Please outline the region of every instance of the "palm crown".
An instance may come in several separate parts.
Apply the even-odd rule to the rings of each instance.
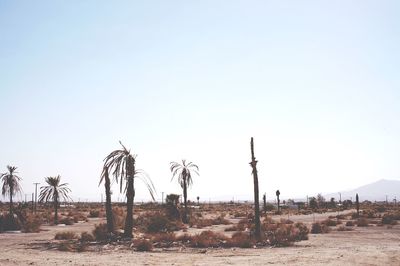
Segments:
[[[14,196],[15,194],[19,193],[23,190],[22,189],[19,183],[21,180],[20,176],[15,175],[19,172],[16,172],[17,167],[11,166],[7,166],[8,172],[8,173],[1,174],[1,179],[3,183],[2,190],[2,195],[4,196],[8,195],[9,196]]]
[[[59,175],[55,177],[49,177],[45,178],[45,180],[48,185],[49,186],[45,186],[41,187],[41,193],[40,191],[39,201],[46,201],[52,200],[53,202],[57,202],[61,196],[64,200],[71,199],[68,195],[68,193],[72,191],[67,187],[69,183],[66,183],[60,184],[60,175]]]
[[[187,187],[190,187],[193,183],[192,176],[192,172],[197,173],[195,174],[199,175],[199,167],[195,164],[191,162],[187,163],[186,164],[186,160],[182,160],[182,164],[175,162],[171,162],[170,165],[170,169],[172,173],[172,176],[171,181],[176,176],[178,176],[178,181],[181,187],[184,188],[186,182]]]

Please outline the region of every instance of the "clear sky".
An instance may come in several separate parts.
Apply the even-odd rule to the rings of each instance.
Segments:
[[[189,199],[229,198],[252,194],[252,178],[250,165],[250,137],[254,136],[256,157],[259,161],[260,192],[273,200],[275,190],[280,189],[282,198],[302,196],[351,189],[382,178],[400,180],[400,1],[100,1],[5,1],[0,1],[0,172],[4,172],[8,164],[18,166],[25,195],[33,192],[33,182],[44,182],[44,177],[60,174],[70,185],[73,199],[99,199],[104,187],[97,187],[103,159],[110,151],[119,148],[119,139],[137,155],[137,167],[147,171],[155,184],[160,199],[162,193],[182,193],[177,181],[170,182],[169,162],[185,158],[199,165],[201,175],[194,178],[194,186],[189,192]],[[144,186],[137,182],[137,200],[149,198]],[[115,185],[113,199],[121,198]]]

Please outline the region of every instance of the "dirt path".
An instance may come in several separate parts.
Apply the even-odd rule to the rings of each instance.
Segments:
[[[294,247],[283,248],[237,249],[189,249],[178,251],[147,252],[143,253],[127,250],[75,253],[31,248],[32,244],[52,240],[57,231],[71,230],[76,232],[91,231],[95,223],[100,221],[91,219],[89,223],[77,224],[66,227],[43,226],[43,229],[48,230],[37,234],[0,234],[0,265],[208,265],[266,265],[270,264],[281,265],[400,265],[400,225],[394,226],[390,229],[385,226],[381,227],[373,226],[362,228],[357,228],[353,231],[347,232],[340,232],[334,231],[328,234],[320,235],[311,235],[309,240],[296,243]],[[293,216],[292,220],[309,222],[314,217],[306,216]],[[318,219],[324,219],[331,214],[318,215]]]

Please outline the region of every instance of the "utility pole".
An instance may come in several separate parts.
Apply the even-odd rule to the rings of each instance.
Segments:
[[[164,203],[164,192],[162,192],[162,206]]]
[[[32,211],[34,211],[34,193],[32,193]]]
[[[34,211],[36,214],[37,208],[37,186],[41,183],[36,183],[38,182],[32,184],[36,185],[35,186],[35,198]]]

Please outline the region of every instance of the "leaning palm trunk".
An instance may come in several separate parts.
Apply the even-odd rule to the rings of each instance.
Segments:
[[[108,233],[112,233],[114,231],[113,216],[112,209],[111,196],[110,181],[108,173],[108,169],[105,169],[105,184],[106,202],[106,209],[107,227]]]
[[[187,185],[186,178],[183,179],[184,185],[183,191],[184,201],[184,206],[185,210],[183,220],[184,223],[188,223],[188,215],[187,198]]]

